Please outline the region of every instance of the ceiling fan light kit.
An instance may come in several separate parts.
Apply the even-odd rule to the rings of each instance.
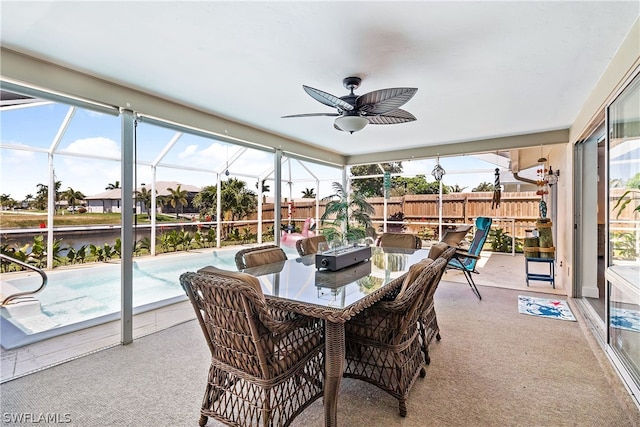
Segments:
[[[365,117],[354,115],[344,115],[335,119],[335,127],[342,131],[346,131],[351,133],[359,131],[363,129],[369,122]]]
[[[338,97],[303,84],[304,91],[317,101],[325,105],[335,108],[338,112],[332,113],[312,113],[283,116],[283,118],[324,116],[336,117],[333,127],[338,130],[353,133],[361,130],[369,124],[393,124],[404,123],[417,120],[412,114],[399,108],[411,99],[417,93],[417,88],[390,88],[373,91],[359,96],[352,92],[360,86],[361,81],[360,77],[348,77],[343,80],[343,85],[350,91],[349,95]]]

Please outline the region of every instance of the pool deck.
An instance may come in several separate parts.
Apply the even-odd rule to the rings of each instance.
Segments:
[[[4,382],[84,356],[111,347],[120,345],[120,321],[114,321],[107,323],[45,340],[10,350],[0,349],[0,383]],[[474,279],[481,293],[483,287],[487,286],[558,295],[567,295],[561,284],[556,283],[556,290],[547,282],[531,282],[529,287],[526,286],[524,259],[522,255],[498,254],[484,251],[478,264],[479,274],[474,274]],[[134,339],[195,319],[193,309],[188,301],[184,301],[133,316],[133,333]],[[446,286],[446,282],[466,283],[465,275],[454,270],[448,270],[443,277],[441,286]]]

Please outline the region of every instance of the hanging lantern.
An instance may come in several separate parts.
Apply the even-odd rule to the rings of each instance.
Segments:
[[[552,167],[550,166],[549,165],[548,173],[546,176],[546,180],[549,186],[555,185],[558,181],[559,174],[559,170],[553,171]]]
[[[437,161],[437,162],[431,173],[435,180],[439,182],[443,177],[446,173],[439,163],[439,161]]]

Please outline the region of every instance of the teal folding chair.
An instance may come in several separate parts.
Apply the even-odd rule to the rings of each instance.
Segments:
[[[467,250],[462,249],[458,249],[447,265],[447,269],[456,269],[463,272],[468,283],[477,297],[481,300],[481,296],[471,274],[472,273],[478,274],[476,267],[477,262],[480,257],[480,253],[489,233],[492,222],[492,218],[482,217],[476,218],[476,230],[472,242]]]

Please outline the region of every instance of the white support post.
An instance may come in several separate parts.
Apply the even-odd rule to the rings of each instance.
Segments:
[[[259,176],[257,181],[258,191],[258,203],[257,207],[258,211],[257,216],[258,220],[257,229],[257,240],[258,244],[262,244],[262,222],[263,208],[262,185],[262,181]]]
[[[442,218],[443,204],[442,195],[443,195],[442,191],[443,191],[442,185],[442,181],[440,178],[439,183],[439,212],[438,239],[442,241]]]
[[[280,210],[281,196],[282,170],[281,166],[282,156],[282,149],[276,149],[274,156],[274,227],[274,244],[280,247],[281,232],[280,234],[281,224],[281,208]]]
[[[133,195],[134,187],[133,178],[134,174],[135,128],[135,118],[133,112],[129,110],[122,110],[122,135],[121,140],[122,148],[121,171],[121,204],[122,208],[121,219],[121,341],[122,345],[130,344],[133,340],[133,246],[134,242],[133,229]]]
[[[156,185],[157,173],[155,164],[152,168],[151,198],[151,207],[150,205],[151,222],[150,247],[151,255],[156,256],[156,228],[157,204]]]
[[[48,201],[47,218],[47,269],[53,269],[53,253],[54,237],[53,232],[54,220],[54,216],[56,205],[55,175],[53,163],[53,153],[48,153],[49,171]]]
[[[221,232],[222,224],[221,211],[222,213],[221,206],[221,173],[217,173],[217,192],[216,196],[217,200],[216,213],[216,247],[219,248],[221,247]]]

